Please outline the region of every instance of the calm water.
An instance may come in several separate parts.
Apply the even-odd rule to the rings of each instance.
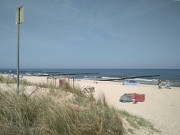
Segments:
[[[20,72],[22,74],[27,74],[25,73],[34,74],[45,74],[45,73],[50,75],[67,74],[79,74],[77,75],[76,76],[76,78],[98,79],[104,78],[111,78],[130,77],[138,76],[155,75],[159,75],[161,76],[155,77],[143,78],[139,78],[135,79],[137,82],[142,83],[153,84],[157,84],[157,80],[160,79],[164,82],[167,80],[169,80],[172,82],[173,86],[177,86],[180,87],[180,69],[21,69]],[[3,72],[9,73],[10,71],[11,70],[11,74],[12,73],[16,74],[16,69],[0,69],[0,72],[5,73]],[[80,74],[78,73],[82,73]]]

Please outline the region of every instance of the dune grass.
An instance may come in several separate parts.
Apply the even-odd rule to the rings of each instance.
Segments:
[[[35,85],[39,87],[49,88],[50,90],[49,94],[45,95],[37,96],[33,96],[25,95],[24,91],[20,91],[19,95],[12,91],[4,91],[0,90],[0,134],[5,135],[10,135],[19,134],[26,135],[24,134],[45,135],[87,135],[123,135],[127,133],[126,129],[123,127],[123,123],[122,118],[126,118],[130,125],[135,128],[143,127],[148,129],[150,133],[154,132],[158,132],[151,123],[147,121],[142,118],[128,113],[128,112],[117,110],[107,104],[106,100],[104,96],[100,99],[96,100],[92,94],[87,95],[83,93],[77,88],[73,88],[67,83],[65,83],[59,87],[51,85],[43,84],[32,84],[30,85]],[[62,95],[61,97],[62,90],[73,94],[72,98],[67,100],[62,100]],[[13,83],[12,81],[8,82],[7,78],[0,77],[0,82],[7,83]],[[26,85],[31,84],[27,82]]]
[[[104,106],[104,103],[99,101],[97,102],[92,101],[92,97],[88,97],[84,99],[87,103],[84,107],[79,105],[72,102],[68,102],[64,103],[54,101],[51,95],[44,96],[40,97],[31,97],[21,94],[18,96],[12,92],[0,92],[0,134],[4,135],[7,134],[54,134],[52,135],[60,134],[58,135],[65,134],[82,135],[86,134],[103,135],[113,133],[111,134],[116,134],[121,135],[124,133],[121,120],[116,111]]]
[[[17,83],[17,82],[16,78],[9,79],[5,77],[2,75],[0,75],[0,83],[13,84]],[[19,82],[19,84],[24,85],[33,85],[33,84],[24,79],[20,79]]]
[[[131,127],[138,129],[140,128],[144,128],[149,131],[149,133],[158,132],[158,133],[161,132],[160,130],[154,127],[152,123],[141,117],[136,115],[133,115],[124,110],[118,110],[121,116],[122,117],[126,118],[126,119],[129,123]]]
[[[67,92],[68,92],[81,96],[86,96],[77,88],[72,88],[65,80],[61,86],[56,86],[51,84],[43,83],[32,83],[28,81],[25,79],[20,79],[19,85],[20,84],[22,86],[34,86],[42,88],[49,88],[50,90],[59,89],[63,90]],[[2,75],[0,75],[0,83],[11,84],[13,84],[17,83],[17,82],[16,78],[10,79],[7,78]]]

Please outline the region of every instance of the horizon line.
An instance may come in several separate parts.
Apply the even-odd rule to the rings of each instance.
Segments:
[[[148,69],[146,70],[152,69],[156,70],[157,69],[163,69],[161,70],[166,69],[173,69],[177,70],[178,69],[179,71],[180,68],[20,68],[20,70],[35,69],[48,70],[52,69],[50,70],[60,70],[69,69],[67,70],[75,69],[79,70],[84,69],[82,70],[86,69],[89,70],[93,70],[96,69],[94,70],[100,69],[98,70],[105,69],[115,69],[113,70],[120,69],[134,69],[141,70]],[[15,68],[0,68],[0,70],[18,70]]]

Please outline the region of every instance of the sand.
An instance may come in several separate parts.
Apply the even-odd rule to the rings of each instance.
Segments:
[[[144,85],[140,84],[139,86],[132,86],[122,85],[122,83],[118,82],[104,82],[98,81],[98,84],[91,80],[81,80],[75,82],[75,85],[81,87],[84,85],[89,86],[94,86],[95,90],[94,94],[96,98],[98,98],[104,93],[105,96],[109,104],[114,106],[116,108],[125,110],[133,114],[141,116],[146,119],[150,121],[154,124],[156,128],[160,129],[163,132],[159,133],[155,133],[157,134],[168,135],[179,135],[180,133],[180,87],[173,87],[170,89],[165,89],[163,86],[163,89],[158,89],[158,86],[152,85]],[[129,103],[125,103],[119,102],[120,97],[125,93],[132,93],[145,94],[145,102],[138,102],[137,104]]]

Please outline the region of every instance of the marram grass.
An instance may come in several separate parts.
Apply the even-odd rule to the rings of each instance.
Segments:
[[[104,103],[100,101],[96,102],[89,97],[83,97],[84,102],[88,101],[84,107],[79,106],[76,101],[72,102],[70,101],[62,102],[57,102],[50,96],[52,95],[37,97],[32,97],[22,94],[18,96],[14,93],[10,92],[0,92],[0,135],[6,135],[23,134],[21,135],[30,134],[38,134],[67,135],[105,135],[114,134],[123,135],[124,131],[121,120],[118,114],[118,112],[109,108],[104,106]]]
[[[96,100],[92,94],[87,95],[83,93],[77,88],[72,88],[68,83],[64,83],[61,87],[56,87],[52,85],[42,84],[33,84],[25,81],[24,85],[35,85],[39,87],[49,88],[50,90],[49,94],[45,96],[35,96],[25,95],[22,90],[19,96],[14,92],[10,91],[6,91],[0,90],[0,135],[15,135],[13,134],[22,135],[112,135],[123,135],[127,133],[131,128],[125,129],[123,126],[123,122],[121,118],[126,119],[129,123],[129,125],[135,129],[140,127],[145,128],[151,133],[160,131],[156,130],[151,123],[138,116],[135,116],[124,111],[120,111],[113,108],[108,105],[104,96],[102,96],[102,99]],[[62,100],[61,94],[62,90],[73,94],[73,98],[66,100]],[[16,83],[1,76],[0,75],[0,83]]]
[[[4,75],[0,75],[0,83],[13,84],[17,83],[17,82],[16,78],[8,79],[9,78],[2,76]],[[20,79],[20,80],[19,84],[24,85],[31,85],[33,84],[24,79]]]

